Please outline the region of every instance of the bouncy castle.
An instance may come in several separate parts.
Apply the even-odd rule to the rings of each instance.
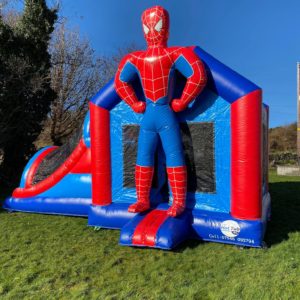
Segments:
[[[195,239],[232,244],[249,247],[262,247],[267,221],[270,215],[270,196],[268,190],[268,106],[262,103],[262,89],[225,65],[199,47],[185,47],[179,54],[163,77],[163,82],[155,87],[156,79],[132,59],[122,61],[115,79],[106,84],[90,101],[90,107],[82,127],[66,144],[60,147],[51,146],[41,149],[29,161],[23,172],[20,185],[4,203],[4,209],[14,211],[87,217],[89,226],[114,229],[120,229],[120,244],[126,246],[151,247],[165,249],[171,249],[187,239]],[[170,116],[178,126],[178,137],[182,143],[182,157],[187,176],[184,181],[184,197],[179,202],[173,173],[170,177],[169,170],[177,159],[167,148],[173,145],[173,135],[165,137],[160,134],[152,141],[151,135],[141,138],[150,109],[154,111],[151,120],[154,125],[170,117],[158,111],[165,109],[172,111]],[[148,50],[139,52],[134,56],[143,60],[143,68],[149,63],[151,68],[155,69],[157,45],[151,48],[151,43],[166,42],[168,35],[168,14],[160,6],[144,11],[142,20],[145,37],[148,45]],[[141,151],[145,144],[153,152],[152,171],[148,193],[149,207],[140,210],[132,210],[133,204],[140,201],[142,190],[137,175],[136,161],[146,162],[147,153]],[[195,64],[205,72],[205,81],[196,94],[192,91],[191,77],[196,74]],[[132,103],[121,95],[119,77],[124,84],[130,81],[130,92],[125,97],[133,97]],[[179,212],[172,215],[169,210],[181,201],[182,205]],[[191,96],[182,109],[177,109],[176,105],[181,105],[185,93]],[[160,95],[157,91],[165,89],[167,94]],[[179,99],[175,105],[167,99]],[[160,43],[159,47],[167,49],[166,44]],[[135,98],[139,100],[134,112]],[[149,89],[155,99],[149,96]]]

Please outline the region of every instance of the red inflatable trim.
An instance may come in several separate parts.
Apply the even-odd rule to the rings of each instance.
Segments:
[[[163,210],[154,210],[145,216],[145,217],[137,226],[135,230],[132,238],[132,242],[134,245],[147,246],[155,246],[156,240],[156,235],[158,231],[161,226],[166,220],[168,218],[167,211]]]
[[[47,155],[59,147],[55,146],[52,146],[41,153],[35,160],[32,164],[29,170],[27,175],[25,184],[25,188],[28,188],[33,185],[32,184],[34,177],[39,166],[43,160]]]
[[[82,156],[78,162],[70,172],[70,173],[75,174],[90,174],[91,172],[91,152],[90,148],[87,148],[87,150]]]
[[[99,107],[94,104],[90,102],[90,124],[91,146],[91,160],[92,182],[92,203],[95,205],[100,205],[102,206],[111,204],[112,200],[111,183],[111,163],[110,140],[110,112],[103,108]]]
[[[231,174],[231,215],[236,218],[250,220],[258,219],[261,217],[262,203],[262,95],[261,90],[256,90],[241,98],[231,105]]]
[[[80,142],[72,153],[62,165],[47,178],[40,182],[35,185],[28,188],[19,188],[15,189],[13,193],[13,197],[17,198],[21,198],[32,197],[44,192],[59,182],[75,165],[81,157],[85,152],[87,148],[86,147],[83,140],[80,140]]]

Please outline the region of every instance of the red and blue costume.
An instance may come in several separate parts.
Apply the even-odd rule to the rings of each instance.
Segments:
[[[173,196],[173,203],[167,214],[174,217],[182,213],[185,208],[187,177],[184,155],[179,124],[176,113],[184,110],[202,91],[206,83],[206,75],[204,66],[199,58],[189,47],[166,47],[169,34],[169,16],[167,11],[159,5],[143,11],[142,20],[144,34],[148,47],[146,51],[139,51],[128,54],[122,59],[115,78],[115,85],[118,95],[137,113],[144,113],[140,128],[136,170],[136,176],[137,202],[129,207],[129,212],[141,212],[149,209],[150,205],[149,197],[154,169],[154,155],[159,137],[160,138],[166,157],[167,173]],[[176,69],[187,79],[180,99],[172,99],[173,91],[172,86]],[[139,101],[131,84],[138,75],[141,82],[146,101]]]

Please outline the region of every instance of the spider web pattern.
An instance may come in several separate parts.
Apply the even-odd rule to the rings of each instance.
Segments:
[[[149,197],[150,191],[152,184],[154,169],[153,167],[147,167],[136,165],[135,180],[136,178],[136,189],[138,202],[149,202]]]
[[[139,51],[130,54],[123,59],[118,69],[115,80],[115,84],[116,90],[119,95],[127,104],[131,106],[138,101],[133,88],[129,82],[122,81],[120,77],[121,73],[124,72],[126,64],[129,63],[134,67],[130,70],[134,73],[129,78],[134,78],[137,74],[140,78],[141,82],[146,98],[154,102],[155,102],[161,98],[168,96],[168,92],[171,70],[179,57],[183,57],[193,72],[191,76],[187,78],[186,84],[181,97],[184,105],[188,105],[192,101],[200,94],[206,83],[206,75],[204,65],[197,56],[190,48],[184,47],[174,47],[170,48],[158,47],[152,47],[144,51]]]
[[[176,205],[181,206],[185,206],[186,193],[187,187],[187,174],[185,165],[180,167],[168,167],[167,170],[168,177],[172,192],[173,198],[173,203]]]

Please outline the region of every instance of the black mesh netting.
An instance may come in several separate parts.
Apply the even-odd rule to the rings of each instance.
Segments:
[[[124,125],[122,128],[123,153],[123,187],[125,187],[130,188],[135,187],[135,168],[137,152],[137,144],[139,132],[139,126],[137,125]]]
[[[55,150],[49,153],[43,160],[39,166],[37,171],[34,176],[33,180],[33,184],[40,182],[48,177],[59,167],[60,167],[73,151],[75,149],[79,142],[82,136],[82,126],[79,126],[78,128],[67,142]]]
[[[188,174],[188,191],[193,192],[213,193],[216,191],[215,172],[214,142],[214,124],[211,122],[198,122],[196,123],[181,123],[181,127],[183,143]]]
[[[214,125],[210,122],[200,122],[198,123],[182,123],[181,126],[182,137],[185,154],[188,173],[188,190],[191,192],[198,192],[213,193],[216,191],[215,174],[214,143]],[[122,127],[123,131],[123,169],[124,173],[123,182],[123,187],[135,187],[135,182],[134,178],[137,149],[137,145],[139,130],[139,125],[126,125]],[[155,174],[154,181],[154,185],[157,178],[157,174]]]

